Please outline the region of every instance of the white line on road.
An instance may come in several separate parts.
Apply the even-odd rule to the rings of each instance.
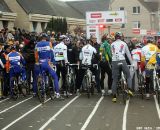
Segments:
[[[29,97],[31,98],[28,98],[14,105],[10,107],[5,109],[6,110],[0,111],[0,115],[1,114],[17,106],[23,103],[24,102],[25,102],[31,99],[33,97]]]
[[[49,125],[47,124],[49,124],[60,114],[62,114],[60,113],[64,111],[64,109],[65,109],[73,102],[80,96],[77,96],[74,98],[63,107],[54,115],[42,126],[40,126],[42,127],[38,129],[41,130],[45,130],[43,129]]]
[[[155,94],[154,97],[154,98],[157,111],[159,119],[160,119],[160,108],[158,104],[158,102]]]
[[[1,103],[9,99],[10,98],[6,98],[6,99],[0,101],[0,103]]]
[[[7,129],[20,120],[29,114],[33,111],[43,105],[41,104],[38,105],[32,109],[21,116],[15,120],[13,121],[9,124],[3,128],[2,129],[2,130],[6,130]],[[49,101],[50,99],[51,101],[50,97],[49,99],[45,101],[45,103]]]
[[[129,104],[129,99],[128,101],[127,99],[126,104],[123,115],[123,119],[122,130],[126,130],[127,117],[127,113]]]
[[[102,96],[99,100],[96,105],[87,119],[81,129],[81,130],[85,130],[88,125],[90,122],[92,118],[96,112],[100,104],[104,97]]]

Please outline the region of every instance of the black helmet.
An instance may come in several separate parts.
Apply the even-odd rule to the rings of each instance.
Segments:
[[[149,36],[146,38],[147,42],[148,43],[154,43],[154,37],[150,36]]]
[[[115,35],[115,39],[121,39],[123,35],[121,32],[116,32]]]

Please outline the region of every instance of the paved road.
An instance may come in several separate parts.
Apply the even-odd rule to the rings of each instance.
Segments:
[[[16,102],[10,99],[2,101],[0,101],[0,129],[5,130],[43,130],[41,129],[48,130],[160,130],[160,112],[159,105],[156,104],[156,101],[153,96],[150,100],[142,100],[138,95],[129,100],[125,106],[122,102],[122,98],[120,95],[118,98],[118,103],[111,103],[111,96],[100,97],[102,95],[95,94],[88,100],[87,95],[83,94],[79,96],[73,96],[63,101],[52,100],[48,100],[44,105],[40,104],[37,98],[33,98],[29,96],[24,98],[24,97],[19,98]]]

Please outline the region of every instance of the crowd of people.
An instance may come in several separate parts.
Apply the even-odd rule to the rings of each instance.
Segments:
[[[132,97],[135,86],[133,86],[133,82],[128,65],[133,65],[136,71],[140,65],[142,71],[145,72],[146,98],[150,98],[150,91],[153,87],[150,86],[151,79],[153,71],[153,67],[156,64],[160,65],[160,40],[155,41],[154,37],[150,36],[146,37],[146,43],[139,42],[136,38],[132,38],[129,43],[126,43],[123,34],[120,32],[109,34],[104,34],[101,39],[102,43],[97,43],[97,39],[94,35],[89,38],[91,39],[86,39],[85,36],[74,37],[68,34],[60,34],[62,33],[55,34],[55,32],[44,32],[39,34],[35,32],[29,32],[15,28],[11,32],[7,29],[2,29],[0,32],[0,66],[1,76],[5,77],[3,86],[1,86],[0,93],[0,98],[4,98],[10,95],[12,98],[13,94],[13,84],[11,80],[14,75],[21,74],[22,76],[22,80],[28,82],[30,89],[34,96],[36,96],[37,92],[36,80],[40,70],[38,66],[41,66],[41,69],[48,72],[54,80],[53,86],[55,86],[56,98],[62,99],[61,93],[65,95],[72,95],[74,91],[66,92],[66,82],[67,68],[66,66],[69,62],[70,64],[89,65],[96,64],[99,66],[98,69],[92,68],[92,72],[95,76],[96,86],[97,92],[102,94],[103,97],[106,93],[104,88],[105,88],[104,82],[106,74],[108,78],[108,93],[113,95],[112,101],[115,102],[117,101],[117,86],[119,75],[119,63],[122,63],[122,70],[126,76],[127,82],[128,87],[127,92]],[[84,76],[86,70],[81,67],[78,70],[74,71],[76,79],[76,94],[79,96]],[[62,86],[59,85],[59,79],[62,78]],[[56,71],[52,68],[56,66]]]

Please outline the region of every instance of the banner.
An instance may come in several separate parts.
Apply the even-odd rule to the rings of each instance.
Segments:
[[[93,25],[100,24],[114,24],[121,23],[121,24],[126,22],[125,17],[126,19],[125,14],[125,12],[123,11],[97,11],[93,12],[86,12],[86,24],[88,25],[95,24]]]

